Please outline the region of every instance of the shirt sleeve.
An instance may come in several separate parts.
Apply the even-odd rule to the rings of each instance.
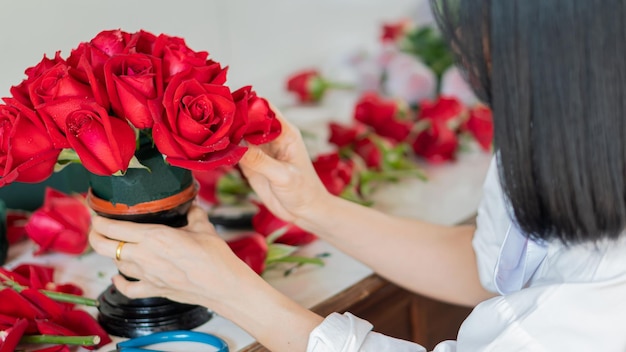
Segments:
[[[427,352],[424,347],[415,343],[398,339],[375,332],[371,331],[372,324],[349,313],[340,314],[336,313],[332,313],[315,329],[311,332],[307,348],[307,352],[405,352]],[[444,341],[435,348],[434,352],[455,352],[456,341]]]
[[[479,206],[477,214],[477,227],[473,239],[473,247],[476,254],[478,271],[481,283],[486,289],[492,292],[497,292],[494,282],[494,274],[500,250],[504,241],[508,228],[512,224],[508,213],[504,195],[500,184],[496,161],[494,156],[487,174],[483,188],[483,197]]]

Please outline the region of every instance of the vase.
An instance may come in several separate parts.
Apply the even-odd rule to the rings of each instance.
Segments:
[[[89,175],[90,186],[87,197],[88,204],[97,214],[109,218],[144,223],[162,224],[174,227],[181,227],[187,225],[187,214],[197,193],[197,186],[190,171],[185,169],[174,167],[165,163],[161,154],[149,144],[137,150],[136,157],[149,169],[131,168],[122,176],[105,176]],[[179,303],[160,297],[133,299],[126,297],[112,285],[98,296],[99,305],[98,321],[109,334],[124,337],[137,337],[161,331],[192,329],[205,323],[212,317],[211,311],[204,307]]]

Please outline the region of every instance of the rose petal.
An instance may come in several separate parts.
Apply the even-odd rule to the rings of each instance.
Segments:
[[[5,331],[0,332],[0,352],[13,352],[16,348],[28,325],[27,319],[18,319],[13,327]]]

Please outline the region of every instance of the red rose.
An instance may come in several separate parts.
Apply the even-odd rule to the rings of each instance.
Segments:
[[[30,84],[29,89],[29,95],[34,107],[40,114],[56,147],[61,148],[65,148],[69,147],[68,143],[65,137],[66,131],[66,119],[69,113],[79,109],[82,104],[89,101],[94,101],[94,96],[92,92],[91,87],[75,78],[71,73],[71,69],[66,63],[60,63],[45,72]]]
[[[266,207],[263,204],[257,203],[258,211],[252,218],[252,223],[254,230],[265,237],[269,236],[279,229],[286,229],[285,233],[276,239],[275,239],[274,243],[279,243],[294,246],[298,246],[307,244],[317,239],[315,235],[302,229],[294,224],[286,222],[276,216]]]
[[[147,54],[152,55],[154,50],[154,46],[157,39],[157,36],[149,32],[142,30],[132,34],[129,46],[127,48],[130,52],[134,52]]]
[[[330,122],[329,125],[330,132],[328,141],[333,144],[340,148],[352,145],[354,143],[362,136],[367,132],[366,128],[364,125],[357,123],[352,126],[347,126],[334,122]]]
[[[316,70],[304,70],[294,74],[287,78],[286,90],[293,93],[298,97],[299,102],[305,103],[316,102],[322,99],[324,89],[320,73]]]
[[[409,28],[410,28],[411,24],[410,20],[406,19],[401,20],[393,23],[385,23],[382,27],[381,42],[385,43],[388,42],[396,42],[403,37]]]
[[[67,61],[68,65],[73,68],[72,73],[77,80],[90,86],[93,92],[95,101],[99,104],[108,109],[110,104],[105,84],[104,71],[104,66],[109,56],[93,46],[89,43],[81,43],[76,49],[72,50],[71,54]]]
[[[126,55],[118,55],[108,60],[104,67],[104,73],[108,95],[113,110],[118,117],[128,119],[136,128],[145,129],[153,126],[155,116],[161,115],[163,110],[161,102],[163,95],[163,87],[161,67],[161,62],[154,57],[143,54],[130,54]]]
[[[126,53],[128,44],[131,39],[131,34],[118,29],[114,30],[106,30],[99,33],[92,39],[90,41],[90,45],[97,49],[108,57],[112,57],[116,55]]]
[[[382,136],[398,142],[404,141],[408,136],[411,130],[412,124],[408,121],[404,121],[397,118],[400,113],[398,103],[394,100],[386,99],[375,93],[370,92],[363,95],[356,104],[354,114],[354,119],[373,128],[376,133]]]
[[[456,151],[458,147],[458,141],[456,133],[449,128],[444,120],[431,120],[429,128],[419,133],[412,145],[414,152],[418,155],[424,157],[427,161],[435,163],[451,160],[454,160]]]
[[[169,82],[172,77],[178,73],[193,67],[205,66],[207,62],[208,52],[204,51],[197,52],[189,48],[182,38],[160,34],[157,38],[154,44],[152,55],[162,60],[163,66],[164,82]]]
[[[136,145],[135,133],[131,126],[124,120],[109,116],[104,108],[95,103],[85,104],[79,109],[71,113],[67,118],[67,137],[70,145],[76,152],[85,168],[96,175],[110,176],[120,171],[126,171],[134,154]]]
[[[433,101],[425,100],[420,103],[420,109],[418,119],[419,120],[423,119],[438,120],[446,122],[452,119],[458,118],[464,111],[464,107],[458,99],[451,97],[446,97],[440,96],[437,100]]]
[[[383,153],[375,142],[370,138],[362,138],[357,141],[354,146],[354,152],[358,155],[364,160],[367,167],[373,169],[380,170],[382,166],[383,160]]]
[[[13,86],[10,91],[13,97],[20,103],[29,108],[34,109],[29,94],[29,85],[36,79],[49,69],[64,61],[60,55],[60,51],[57,51],[55,55],[54,59],[48,59],[45,54],[42,60],[36,65],[25,70],[25,74],[27,75],[27,79],[23,80],[18,86]]]
[[[118,55],[128,53],[127,45],[130,45],[131,38],[130,34],[120,30],[108,30],[101,32],[89,42],[80,43],[78,47],[72,50],[72,51],[66,62],[74,69],[73,75],[82,82],[92,87],[95,99],[99,104],[108,109],[109,103],[105,85],[104,70],[105,63],[112,57]]]
[[[494,131],[492,111],[489,107],[480,105],[470,110],[469,117],[462,128],[470,132],[478,142],[482,149],[486,151],[490,150],[492,144]]]
[[[324,154],[317,156],[313,162],[313,165],[320,179],[331,194],[336,195],[341,194],[346,187],[351,183],[354,169],[354,165],[348,160],[342,160],[337,152],[331,152],[333,153]]]
[[[88,241],[87,236],[90,225],[90,214],[88,209],[82,200],[62,193],[51,188],[47,188],[45,194],[43,206],[35,211],[31,216],[25,228],[28,236],[39,245],[39,249],[35,254],[40,254],[50,251],[78,254],[83,253],[87,246]]]
[[[204,84],[194,80],[182,80],[181,75],[176,75],[165,90],[164,103],[166,113],[164,118],[159,117],[155,122],[153,130],[153,137],[158,150],[166,155],[168,162],[173,165],[193,170],[208,170],[221,166],[233,165],[239,161],[247,149],[238,145],[245,130],[245,125],[240,119],[236,119],[236,106],[230,91],[227,87],[213,84]]]
[[[0,105],[0,166],[1,170],[0,187],[4,186],[15,181],[20,182],[37,183],[46,179],[53,173],[54,167],[61,150],[55,147],[47,132],[46,127],[34,111],[24,108],[20,109],[10,105]],[[15,103],[14,99],[4,98],[8,104]]]
[[[237,105],[237,113],[242,116],[236,118],[240,121],[247,121],[243,138],[250,143],[258,145],[272,141],[280,135],[282,128],[280,122],[276,117],[268,102],[264,98],[258,97],[254,91],[252,91],[250,86],[246,86],[241,88],[233,93],[233,97]]]
[[[267,257],[268,250],[268,246],[264,237],[257,233],[249,233],[226,242],[227,243],[236,256],[250,267],[255,272],[260,275],[262,274],[265,269],[265,261]]]

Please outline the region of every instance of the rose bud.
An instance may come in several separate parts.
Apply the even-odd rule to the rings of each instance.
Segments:
[[[74,254],[79,254],[83,253],[87,246],[88,242],[87,236],[90,224],[90,214],[88,209],[82,200],[62,193],[51,188],[47,188],[45,194],[43,206],[35,211],[31,216],[25,228],[28,236],[39,245],[39,250],[34,254],[40,254],[50,251],[60,252]]]
[[[405,35],[410,29],[412,25],[411,20],[407,19],[402,19],[396,22],[383,24],[382,31],[380,39],[382,43],[395,43],[402,39]]]
[[[321,100],[326,90],[326,86],[320,73],[316,70],[305,70],[297,72],[287,78],[286,88],[288,92],[294,93],[297,97],[299,102],[304,103],[308,103],[317,102]]]
[[[144,129],[153,127],[155,116],[162,115],[163,109],[161,102],[163,95],[163,86],[160,60],[152,56],[141,54],[130,54],[113,56],[104,66],[104,73],[108,95],[110,99],[112,109],[118,117],[129,120],[137,129]]]
[[[42,118],[53,140],[55,147],[62,148],[69,148],[67,141],[63,136],[66,134],[66,118],[72,112],[80,109],[81,105],[87,102],[95,100],[91,87],[87,84],[80,81],[71,73],[71,69],[66,63],[60,63],[47,71],[33,82],[29,87],[29,92],[30,98],[35,108]]]
[[[136,145],[135,138],[135,133],[131,126],[124,120],[109,116],[101,106],[94,104],[84,104],[82,108],[70,114],[67,118],[67,137],[70,145],[76,152],[85,168],[96,175],[109,176],[126,171],[134,154]]]
[[[267,257],[268,250],[268,246],[266,242],[265,237],[257,233],[249,233],[226,242],[237,257],[245,263],[255,272],[260,275],[262,274],[265,268],[265,261]]]
[[[256,203],[259,210],[252,218],[252,223],[254,230],[266,238],[279,229],[286,229],[285,233],[276,239],[275,239],[274,243],[278,243],[295,246],[304,245],[314,241],[317,237],[313,234],[304,230],[293,224],[288,223],[277,217],[266,207],[262,204]]]

